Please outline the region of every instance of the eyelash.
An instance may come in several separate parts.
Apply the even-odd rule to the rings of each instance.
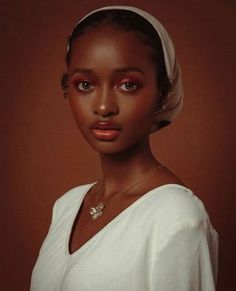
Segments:
[[[124,92],[134,92],[140,87],[138,83],[133,81],[120,81],[115,87],[115,88],[120,90]],[[89,80],[85,80],[81,81],[78,81],[74,82],[74,85],[77,90],[77,91],[84,92],[89,92],[95,88],[95,84],[94,86]]]
[[[92,84],[90,81],[86,80],[82,81],[79,81],[75,82],[75,86],[78,91],[87,92],[88,92],[93,89],[94,89],[95,86],[93,85]],[[89,88],[86,88],[86,86],[88,86],[89,84]],[[82,86],[84,86],[85,84],[85,87]],[[81,85],[82,87],[80,88]]]
[[[121,88],[122,91],[127,92],[133,92],[137,90],[139,86],[138,85],[136,82],[128,81],[124,81],[126,82],[123,82],[117,86],[117,88]],[[126,87],[122,89],[122,86],[124,86]],[[129,88],[130,86],[133,88]],[[127,87],[128,86],[128,89]]]

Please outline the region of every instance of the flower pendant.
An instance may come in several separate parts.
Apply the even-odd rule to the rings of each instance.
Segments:
[[[91,215],[93,220],[97,219],[99,217],[103,214],[102,210],[103,210],[105,206],[104,205],[101,201],[96,207],[91,207],[90,212]]]

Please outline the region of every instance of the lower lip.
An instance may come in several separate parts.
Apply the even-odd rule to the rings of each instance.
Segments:
[[[109,141],[111,141],[115,139],[119,136],[120,132],[120,130],[113,130],[115,129],[109,130],[93,129],[92,130],[92,131],[95,136],[98,140]]]

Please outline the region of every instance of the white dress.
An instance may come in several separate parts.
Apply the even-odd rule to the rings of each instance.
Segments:
[[[214,291],[217,274],[217,262],[218,236],[211,224],[203,204],[189,189],[177,184],[169,184],[161,186],[148,192],[127,208],[95,235],[78,250],[72,254],[69,253],[69,240],[74,220],[78,212],[84,196],[93,184],[89,184],[72,189],[61,197],[54,205],[52,221],[48,234],[41,248],[31,279],[31,291],[155,291]]]

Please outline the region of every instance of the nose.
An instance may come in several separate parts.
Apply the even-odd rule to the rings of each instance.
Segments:
[[[116,97],[112,89],[110,90],[109,88],[105,87],[97,93],[94,104],[94,114],[96,114],[102,117],[106,117],[116,115],[119,113],[119,108],[117,102]]]

